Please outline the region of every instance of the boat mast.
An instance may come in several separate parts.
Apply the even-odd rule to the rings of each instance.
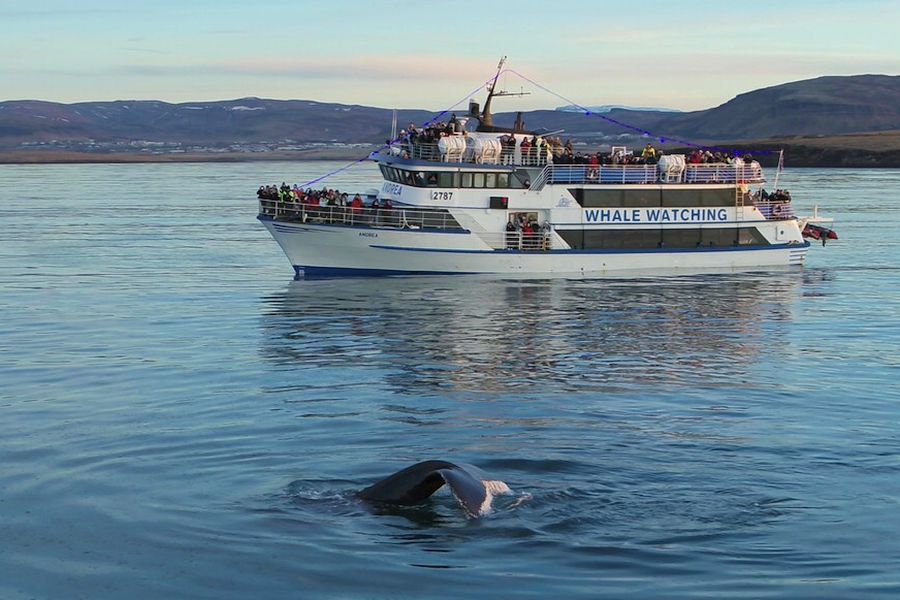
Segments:
[[[494,96],[498,80],[507,57],[503,56],[500,60],[498,65],[497,72],[491,83],[482,113],[479,118],[480,124],[483,126],[492,126],[492,115],[490,109],[492,100]]]

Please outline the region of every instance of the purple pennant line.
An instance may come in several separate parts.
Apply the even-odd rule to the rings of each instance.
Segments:
[[[660,143],[673,142],[698,149],[738,153],[736,151],[714,146],[707,146],[688,141],[675,138],[657,135],[647,130],[622,122],[610,117],[594,112],[562,95],[542,85],[513,69],[504,69],[504,72],[509,72],[515,75],[548,93],[561,99],[569,104],[581,110],[587,116],[591,116],[598,117],[608,122],[643,135],[649,137],[658,139]],[[754,154],[774,154],[773,151],[765,150],[753,151]]]
[[[365,156],[357,160],[351,162],[339,168],[300,185],[301,188],[307,188],[339,173],[343,172],[371,159],[375,155],[383,150],[388,149],[402,140],[402,137],[398,137],[383,144]],[[429,120],[422,124],[422,128],[427,127],[439,120],[448,113],[453,110],[460,104],[474,95],[493,82],[499,77],[499,72],[490,79],[473,90],[448,108],[442,111]]]

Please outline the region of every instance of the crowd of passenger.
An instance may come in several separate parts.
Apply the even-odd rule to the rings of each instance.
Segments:
[[[551,228],[549,222],[539,224],[535,218],[527,213],[518,213],[510,216],[506,226],[506,248],[513,250],[549,250]]]
[[[632,151],[622,148],[615,148],[609,152],[574,152],[571,139],[564,142],[558,137],[504,133],[498,137],[501,148],[499,164],[514,164],[517,150],[520,158],[519,164],[537,166],[545,164],[611,166],[616,165],[648,165],[657,164],[664,153],[649,143],[639,151]],[[454,135],[468,135],[454,114],[447,123],[436,123],[420,128],[413,123],[401,131],[399,139],[404,143],[396,151],[404,158],[422,158],[436,161],[441,156],[436,152],[423,150],[423,143],[428,148],[439,142],[441,138]],[[732,164],[737,156],[729,152],[705,149],[695,149],[684,158],[688,165],[712,164]],[[740,157],[747,163],[752,161],[752,155]]]
[[[590,153],[572,152],[571,143],[567,142],[560,150],[554,149],[553,158],[553,164],[582,164],[596,166],[657,164],[664,153],[649,143],[638,153],[619,148],[607,153],[598,152]],[[737,157],[731,153],[696,149],[684,159],[687,164],[733,164]],[[745,155],[741,158],[745,164],[753,161],[752,155]]]
[[[410,123],[407,128],[400,131],[399,139],[408,141],[414,143],[421,143],[430,144],[439,142],[440,138],[463,133],[464,129],[454,113],[447,123],[440,122],[436,123],[431,123],[426,126],[420,128],[414,123]]]
[[[276,201],[283,203],[297,204],[310,207],[342,207],[361,208],[365,205],[362,198],[358,193],[351,199],[347,193],[343,193],[337,189],[324,188],[320,190],[315,190],[311,188],[303,189],[296,185],[290,186],[284,182],[280,185],[260,186],[257,192],[258,198]]]
[[[769,193],[764,189],[759,190],[759,199],[764,202],[777,202],[790,203],[792,199],[789,191],[784,189],[776,189],[773,193]]]
[[[523,165],[539,165],[549,163],[565,165],[589,164],[604,165],[655,165],[663,155],[663,151],[649,143],[639,151],[634,152],[619,148],[609,152],[573,152],[571,138],[563,142],[559,137],[505,133],[498,138],[501,146],[500,164],[512,164],[517,148]],[[399,150],[403,158],[422,158],[437,160],[439,155],[434,152],[422,152],[420,144],[436,145],[442,137],[467,134],[454,113],[448,122],[432,123],[424,127],[418,127],[413,122],[400,131],[399,139],[401,143]],[[697,148],[685,157],[685,162],[690,165],[713,164],[732,164],[737,156],[725,151]],[[746,162],[751,162],[753,158],[748,155],[741,157]]]
[[[257,192],[258,198],[273,201],[272,205],[263,207],[264,213],[276,216],[286,216],[308,220],[328,222],[355,222],[358,218],[382,225],[395,225],[397,218],[390,199],[375,198],[368,205],[358,193],[351,197],[338,189],[324,188],[316,190],[310,188],[304,189],[296,185],[290,186],[283,182],[280,187],[276,185],[260,186]]]

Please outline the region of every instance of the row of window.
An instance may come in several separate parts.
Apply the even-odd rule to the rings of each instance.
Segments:
[[[723,207],[736,205],[735,189],[644,189],[638,188],[625,190],[569,189],[570,193],[581,206],[588,208],[692,207]],[[530,184],[527,172],[522,169],[512,173],[502,172],[498,173],[445,171],[412,171],[384,165],[379,165],[385,180],[416,187],[433,188],[523,189]],[[753,204],[750,195],[744,193],[743,202],[747,205]]]
[[[613,249],[617,250],[665,248],[681,248],[750,246],[764,246],[770,244],[756,227],[742,227],[740,228],[726,228],[634,229],[624,230],[618,229],[556,230],[573,249]]]
[[[707,207],[736,206],[736,195],[734,187],[729,189],[699,189],[695,190],[677,189],[643,189],[615,190],[573,189],[569,190],[579,204],[586,208],[618,208],[625,207],[630,208],[653,207]],[[751,204],[749,193],[744,195],[744,204]]]
[[[442,171],[411,171],[384,165],[380,166],[384,178],[393,182],[417,187],[436,188],[480,188],[495,189],[524,188],[528,182],[527,172],[523,171],[514,173],[502,172],[497,173]]]

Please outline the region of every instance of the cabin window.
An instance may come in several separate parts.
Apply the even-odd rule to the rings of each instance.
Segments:
[[[490,188],[497,188],[497,179],[495,173],[484,173],[485,183],[485,187]]]
[[[708,247],[725,247],[734,245],[736,241],[738,233],[736,228],[701,228],[701,245]]]
[[[740,228],[738,232],[738,245],[770,245],[756,227],[750,228]]]
[[[584,230],[570,230],[556,229],[557,233],[561,236],[570,247],[574,249],[584,249]]]
[[[467,188],[472,188],[472,173],[464,173],[459,174],[461,175],[460,187]]]
[[[485,173],[473,173],[473,188],[481,188],[485,187],[484,183],[485,177]]]
[[[661,202],[659,189],[606,190],[580,189],[569,190],[582,207],[591,208],[613,208],[626,207],[630,208],[653,207],[659,207]]]
[[[603,250],[641,250],[661,248],[666,249],[683,249],[703,247],[733,247],[736,242],[742,245],[765,246],[769,244],[757,228],[729,228],[685,228],[671,229],[663,228],[641,229],[613,229],[557,230],[558,234],[574,249]]]
[[[509,173],[497,173],[497,188],[505,188],[510,187],[509,182]]]
[[[452,187],[456,187],[455,182],[455,173],[451,172],[439,172],[438,175],[439,187],[448,188]]]
[[[662,205],[665,207],[693,207],[716,206],[735,206],[735,187],[723,189],[701,189],[693,190],[689,189],[663,190],[662,195]]]
[[[660,229],[652,229],[612,230],[584,230],[584,249],[603,249],[618,250],[659,248],[660,239]]]
[[[699,246],[701,235],[701,229],[697,228],[689,229],[662,229],[662,246],[666,248],[694,248]]]

